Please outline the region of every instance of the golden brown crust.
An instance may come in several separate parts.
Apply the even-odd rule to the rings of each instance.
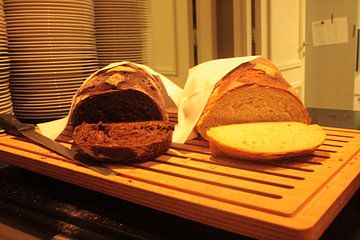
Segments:
[[[242,64],[230,72],[220,81],[216,85],[197,123],[197,131],[205,138],[205,132],[202,128],[203,123],[208,120],[208,113],[217,102],[227,94],[236,89],[239,89],[243,87],[254,86],[269,88],[280,90],[290,94],[295,101],[301,111],[302,116],[301,122],[309,124],[311,120],[308,112],[302,102],[297,95],[295,91],[287,81],[283,77],[278,68],[269,60],[263,57],[259,57],[249,62]],[[263,121],[260,118],[259,121]]]

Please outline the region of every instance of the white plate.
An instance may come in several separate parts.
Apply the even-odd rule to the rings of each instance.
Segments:
[[[6,63],[7,64],[0,64],[0,72],[4,71],[5,70],[10,68],[10,64]]]
[[[125,23],[140,22],[149,22],[151,21],[143,17],[135,16],[133,15],[135,14],[124,15],[116,14],[112,15],[100,13],[95,10],[96,15],[95,16],[95,23],[103,24],[104,23],[113,23],[115,22],[119,24]]]
[[[70,38],[62,40],[56,40],[53,38],[46,39],[40,40],[38,39],[33,41],[29,40],[26,38],[16,38],[16,40],[12,40],[8,45],[13,46],[25,46],[23,47],[30,46],[37,46],[35,47],[42,46],[53,45],[64,46],[69,45],[69,46],[73,45],[76,46],[80,44],[91,45],[96,44],[96,43],[95,39],[91,38],[77,39],[70,39]]]
[[[29,104],[33,104],[33,106],[42,106],[46,105],[63,104],[67,104],[71,103],[72,98],[65,98],[61,99],[31,99],[31,101],[30,101],[26,99],[18,99],[16,100],[16,104],[18,104],[22,106],[29,106]]]
[[[37,103],[42,102],[42,103],[47,102],[52,102],[55,100],[71,100],[75,94],[75,91],[74,93],[70,93],[64,94],[66,93],[52,94],[54,93],[48,94],[43,93],[35,94],[11,94],[13,101],[14,105],[18,101],[37,102]]]
[[[0,106],[0,112],[4,113],[4,111],[7,111],[12,109],[13,105],[13,103],[11,102],[7,102],[9,103],[3,104]]]
[[[50,66],[41,68],[37,67],[33,68],[29,67],[12,67],[11,72],[11,77],[13,74],[17,75],[23,72],[26,72],[30,74],[33,73],[42,73],[61,72],[71,72],[76,71],[76,72],[80,71],[81,72],[86,71],[90,71],[98,68],[98,66],[94,64],[90,64],[92,65],[75,66],[77,65],[59,66]]]
[[[30,54],[27,52],[34,52],[32,51],[41,52],[66,52],[70,50],[75,51],[92,51],[96,52],[96,46],[87,44],[89,45],[81,44],[83,45],[76,46],[72,45],[64,46],[60,46],[52,45],[40,47],[32,46],[31,45],[26,47],[22,46],[15,46],[9,45],[9,51],[10,55],[14,54],[16,52],[25,52],[25,54]]]
[[[63,115],[64,117],[68,114],[69,110],[69,106],[68,108],[61,108],[51,107],[47,109],[39,109],[41,108],[35,109],[37,108],[31,109],[18,109],[16,105],[14,103],[13,105],[16,115],[19,119],[19,116],[37,116],[35,117],[46,116]]]
[[[26,101],[17,101],[17,106],[22,107],[40,107],[51,106],[55,105],[64,104],[71,105],[71,101],[67,100],[54,100],[52,101],[35,102],[31,101],[32,102]]]
[[[45,91],[43,92],[52,91],[61,91],[66,92],[69,90],[75,90],[80,87],[80,86],[83,82],[85,80],[84,78],[80,78],[75,81],[57,80],[52,81],[50,80],[42,82],[26,81],[21,82],[13,81],[11,83],[11,88],[12,92],[16,92],[18,93],[25,92],[30,93],[33,89],[33,92],[40,91]]]
[[[82,83],[83,82],[79,82],[76,84],[68,85],[62,84],[60,83],[51,85],[43,86],[39,86],[31,87],[31,85],[25,85],[24,83],[25,86],[20,88],[14,87],[12,87],[12,93],[18,94],[37,93],[54,93],[73,92],[77,91]]]
[[[27,68],[32,67],[37,67],[41,68],[51,66],[73,66],[71,65],[77,66],[81,66],[96,65],[97,62],[96,59],[82,59],[74,60],[49,58],[44,60],[39,60],[36,58],[31,59],[27,58],[25,61],[14,59],[12,59],[11,66],[14,67],[21,67],[23,66]]]
[[[126,28],[122,29],[118,28],[119,29],[110,29],[112,30],[104,29],[96,29],[96,34],[108,34],[117,35],[126,34],[138,36],[142,36],[143,30],[141,29],[134,29]]]
[[[0,82],[9,77],[10,75],[10,70],[6,70],[8,71],[1,71],[0,74]]]
[[[10,28],[14,28],[16,27],[21,28],[34,27],[43,27],[62,26],[76,26],[74,27],[80,26],[87,27],[91,27],[93,26],[93,22],[78,21],[70,19],[66,20],[59,20],[59,21],[47,19],[41,20],[43,19],[35,19],[31,22],[17,21],[7,21],[7,30],[10,26]]]
[[[31,11],[42,11],[49,12],[57,10],[58,11],[75,11],[73,10],[81,11],[81,13],[91,13],[93,12],[93,8],[94,7],[89,4],[76,4],[70,3],[72,4],[60,3],[61,4],[56,3],[46,4],[48,3],[42,4],[32,3],[26,4],[28,3],[21,3],[17,4],[6,4],[5,9],[7,15],[7,12],[14,13],[19,13]]]
[[[74,26],[67,25],[69,26],[63,25],[39,25],[35,26],[29,26],[21,27],[23,26],[18,26],[12,27],[14,26],[9,26],[7,27],[7,31],[10,35],[14,32],[24,33],[31,32],[29,33],[38,32],[44,32],[55,31],[59,32],[63,31],[64,32],[71,31],[86,32],[91,33],[95,32],[95,29],[89,26],[84,25],[82,26],[72,25]]]
[[[93,5],[89,2],[84,1],[76,2],[78,1],[66,2],[53,2],[41,1],[35,2],[37,1],[31,2],[24,2],[6,1],[5,6],[6,9],[29,9],[48,8],[59,7],[64,8],[62,7],[69,8],[80,8],[93,9]]]
[[[90,71],[88,72],[76,74],[68,74],[46,75],[42,76],[38,75],[32,75],[30,74],[23,76],[12,77],[11,80],[12,83],[17,84],[23,83],[25,84],[29,82],[41,84],[45,84],[49,83],[50,84],[55,80],[60,83],[63,84],[67,84],[65,83],[70,82],[66,79],[75,78],[79,79],[80,82],[82,78],[84,80],[93,73],[95,71]]]
[[[11,104],[9,108],[8,106],[7,108],[3,110],[0,108],[0,113],[5,114],[13,114],[13,109]]]
[[[11,56],[11,62],[16,61],[35,61],[33,62],[40,61],[65,61],[69,60],[76,61],[88,60],[92,61],[96,61],[97,56],[96,52],[91,51],[90,53],[81,53],[77,52],[63,53],[40,53],[36,54],[34,53],[32,54],[14,55]]]
[[[110,49],[106,47],[104,48],[103,46],[99,46],[98,49],[98,56],[103,55],[131,55],[133,56],[140,55],[145,52],[144,49],[134,48],[130,48],[120,47],[112,49],[110,47]]]
[[[59,63],[57,62],[43,62],[43,64],[39,64],[33,65],[31,64],[35,64],[33,62],[29,62],[29,64],[24,64],[20,62],[21,63],[15,63],[13,62],[11,66],[12,68],[13,69],[27,71],[30,69],[39,70],[51,68],[77,68],[88,67],[92,66],[93,67],[97,67],[97,62],[93,61],[91,62],[87,62],[77,61],[72,63],[70,62]]]
[[[57,81],[61,82],[61,79],[64,79],[62,83],[69,81],[66,79],[75,78],[79,78],[77,79],[85,78],[91,75],[96,70],[92,71],[88,71],[84,72],[67,74],[63,73],[57,74],[37,75],[29,74],[22,76],[13,76],[11,77],[11,81],[15,83],[27,82],[30,81],[34,83],[40,83],[44,84],[53,80],[57,80]]]
[[[17,90],[33,88],[41,89],[45,89],[50,88],[53,86],[62,86],[66,88],[74,87],[83,83],[86,78],[96,71],[90,71],[83,74],[70,74],[50,75],[52,74],[46,75],[34,75],[30,74],[23,76],[11,76],[11,89],[15,91]],[[7,81],[10,82],[10,80]]]
[[[95,41],[93,37],[90,37],[86,35],[85,36],[81,35],[81,34],[77,36],[73,34],[67,35],[66,33],[65,35],[57,36],[46,35],[44,36],[40,35],[32,37],[26,35],[22,37],[23,36],[20,36],[10,37],[12,43],[21,42],[38,42],[57,41]]]
[[[132,42],[131,44],[126,42],[120,42],[120,41],[116,43],[98,44],[97,47],[99,51],[109,49],[115,51],[121,51],[125,53],[128,52],[133,52],[134,50],[143,51],[144,51],[143,47],[145,46],[147,42],[146,41],[142,42],[135,42],[137,43]]]
[[[60,32],[65,30],[70,32],[78,31],[81,33],[92,33],[96,30],[95,29],[92,25],[88,25],[82,24],[84,25],[78,24],[69,25],[61,24],[63,25],[57,24],[58,25],[52,24],[47,25],[45,24],[38,24],[40,25],[28,26],[20,26],[22,25],[16,26],[8,25],[7,30],[8,34],[18,34],[16,33],[23,34],[29,33],[36,32],[34,33],[53,31]]]
[[[55,51],[51,52],[50,50],[45,52],[34,51],[36,52],[30,51],[11,51],[10,55],[19,55],[22,57],[26,56],[26,55],[30,57],[32,56],[33,57],[37,56],[40,57],[44,57],[66,55],[76,55],[83,54],[92,55],[96,54],[96,51],[92,50],[87,50],[69,51]]]
[[[75,0],[11,0],[11,2],[18,3],[29,3],[27,2],[35,3],[39,3],[37,2],[44,3],[42,2],[50,3],[54,3],[58,2],[63,3],[73,2]],[[90,0],[83,0],[80,2],[83,2],[92,4],[92,1]]]
[[[26,114],[19,112],[21,113],[15,113],[16,117],[21,120],[32,120],[47,121],[62,118],[66,116],[67,114],[68,113],[52,114],[48,114],[44,113],[39,115],[28,114],[24,113]]]
[[[17,103],[13,105],[15,106],[17,111],[24,111],[22,112],[32,111],[36,110],[49,112],[60,111],[68,111],[68,110],[71,106],[71,102],[67,101],[69,102],[64,102],[48,104],[38,105],[39,104],[29,105],[25,105]]]
[[[95,9],[96,8],[113,8],[126,7],[133,8],[137,7],[141,7],[150,6],[148,5],[150,4],[145,1],[139,1],[137,2],[133,1],[129,1],[127,2],[123,0],[121,1],[106,1],[100,0],[102,1],[94,2]]]
[[[65,109],[54,109],[53,111],[49,110],[32,109],[30,110],[22,110],[17,111],[16,106],[14,106],[15,114],[19,119],[23,119],[23,117],[26,117],[30,119],[37,118],[41,118],[41,119],[46,118],[57,117],[55,116],[65,117],[68,113],[69,112]]]
[[[126,40],[127,41],[139,41],[144,39],[144,37],[139,35],[137,36],[126,36],[120,35],[113,34],[109,35],[97,35],[96,41],[98,42],[96,43],[102,43],[113,42]]]
[[[46,104],[61,103],[65,102],[69,102],[72,100],[73,96],[74,95],[69,95],[69,96],[57,98],[51,98],[47,96],[43,97],[39,96],[31,97],[32,96],[18,97],[17,97],[13,99],[17,102],[15,103],[26,104],[30,104],[28,103],[35,104],[39,104],[37,105]]]
[[[53,19],[51,20],[64,19],[69,20],[73,19],[75,20],[82,21],[86,20],[90,22],[92,22],[94,18],[93,19],[93,14],[89,15],[79,15],[75,13],[71,14],[54,13],[50,13],[38,15],[34,16],[34,14],[28,13],[22,13],[24,14],[7,15],[6,17],[6,21],[15,21],[30,22],[35,20],[39,21],[42,20]]]
[[[93,22],[83,21],[77,21],[69,19],[70,20],[64,21],[60,21],[36,20],[32,21],[34,22],[29,22],[29,23],[21,21],[7,22],[7,29],[16,28],[20,28],[22,29],[32,27],[32,28],[45,27],[55,27],[64,26],[69,27],[67,26],[74,27],[83,27],[92,28],[94,27]]]
[[[17,39],[23,38],[27,39],[34,38],[45,38],[43,39],[62,37],[70,38],[75,37],[89,38],[93,38],[94,37],[93,33],[87,32],[81,32],[69,30],[65,31],[62,30],[58,31],[53,30],[52,32],[45,31],[27,32],[23,33],[16,31],[8,35],[8,37],[9,41],[14,38],[19,38]]]

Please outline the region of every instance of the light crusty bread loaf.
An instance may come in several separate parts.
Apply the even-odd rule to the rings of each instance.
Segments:
[[[255,123],[247,123],[226,125],[210,128],[207,133],[211,151],[214,155],[220,155],[224,154],[232,157],[253,160],[266,160],[279,159],[301,155],[311,153],[320,145],[324,142],[326,134],[320,126],[316,125],[309,125],[298,122],[259,122]]]
[[[70,120],[74,129],[73,134],[74,143],[80,151],[98,160],[126,161],[126,162],[146,160],[150,158],[155,157],[167,151],[171,141],[173,127],[169,124],[163,96],[165,91],[160,79],[132,63],[126,63],[126,64],[113,67],[109,69],[106,68],[100,71],[90,78],[81,86],[74,98],[70,116]]]
[[[275,65],[265,58],[260,57],[249,62],[242,64],[229,73],[220,81],[216,85],[198,121],[196,128],[202,137],[206,138],[206,132],[209,128],[222,125],[250,122],[291,121],[302,122],[308,124],[310,123],[310,118],[306,109],[294,90],[283,77]]]
[[[74,143],[85,153],[92,156],[98,160],[107,161],[132,162],[149,160],[166,152],[171,144],[171,139],[173,128],[173,124],[163,121],[147,121],[143,122],[119,123],[107,123],[87,124],[85,123],[75,128],[74,133]]]

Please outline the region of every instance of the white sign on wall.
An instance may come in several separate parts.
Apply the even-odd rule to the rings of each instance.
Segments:
[[[325,19],[327,20],[316,21],[312,22],[313,47],[314,46],[328,45],[333,44],[346,43],[349,41],[348,36],[348,22],[347,17],[339,17],[341,18]]]

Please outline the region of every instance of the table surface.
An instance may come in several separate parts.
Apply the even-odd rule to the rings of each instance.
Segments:
[[[5,229],[15,229],[24,236],[34,239],[66,239],[66,237],[76,239],[250,239],[248,238],[158,211],[118,199],[96,192],[12,166],[0,164],[0,239]],[[360,192],[359,189],[349,202],[336,218],[320,239],[360,239]],[[325,126],[360,129],[360,112],[341,110],[319,109],[311,108],[309,111],[313,122]],[[16,233],[9,233],[8,239],[16,239]],[[9,228],[2,228],[2,224]]]

